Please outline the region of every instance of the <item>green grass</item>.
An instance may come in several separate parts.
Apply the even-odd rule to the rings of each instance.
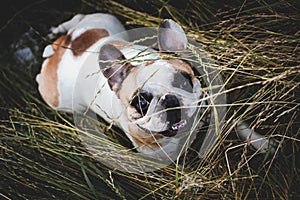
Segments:
[[[300,199],[300,194],[297,187],[300,183],[299,137],[300,69],[300,5],[295,1],[233,1],[225,6],[217,1],[203,2],[190,0],[178,5],[158,0],[152,1],[137,1],[133,4],[128,1],[103,1],[81,0],[73,7],[65,10],[60,4],[56,7],[48,7],[42,2],[20,12],[13,20],[34,28],[39,45],[44,45],[49,42],[44,36],[47,28],[67,19],[77,12],[107,12],[117,15],[128,29],[143,26],[157,27],[162,18],[172,18],[183,26],[189,38],[198,41],[215,61],[217,70],[221,71],[226,87],[227,105],[228,111],[225,123],[221,130],[224,136],[208,156],[201,159],[191,150],[187,166],[172,165],[154,172],[143,174],[134,174],[117,171],[108,168],[90,155],[78,138],[77,131],[71,115],[54,111],[45,104],[39,96],[34,78],[39,69],[39,64],[23,66],[14,62],[9,52],[1,52],[0,105],[1,113],[0,136],[0,199],[146,199],[151,198],[202,199]],[[233,124],[241,118],[246,119],[250,126],[270,137],[275,138],[279,145],[274,155],[260,154],[237,139]],[[120,139],[117,128],[108,132]],[[51,20],[54,24],[43,25],[46,18]],[[100,131],[106,129],[105,125],[100,125]],[[44,17],[31,19],[36,15]],[[36,56],[40,56],[41,52],[35,52]]]

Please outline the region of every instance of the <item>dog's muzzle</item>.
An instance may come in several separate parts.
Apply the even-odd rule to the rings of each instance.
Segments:
[[[166,117],[167,115],[166,123],[168,123],[168,129],[159,133],[167,137],[171,137],[177,134],[177,132],[186,126],[187,122],[185,119],[182,119],[182,114],[180,106],[180,102],[176,96],[171,94],[168,94],[163,97],[162,104],[161,103],[162,107],[166,110]]]

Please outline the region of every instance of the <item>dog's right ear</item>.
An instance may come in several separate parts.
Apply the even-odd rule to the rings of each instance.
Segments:
[[[101,47],[99,54],[99,65],[102,72],[104,76],[108,79],[108,83],[111,89],[116,92],[119,89],[122,82],[125,77],[127,72],[131,67],[130,63],[126,62],[126,59],[122,52],[114,46],[109,44],[106,44]]]

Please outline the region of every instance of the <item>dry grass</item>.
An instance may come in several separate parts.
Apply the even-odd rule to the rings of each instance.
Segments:
[[[20,21],[35,28],[39,46],[48,41],[43,36],[43,26],[37,26],[41,21],[30,21],[25,17],[31,13],[48,15],[59,22],[69,18],[74,12],[93,11],[113,13],[122,19],[128,28],[147,26],[157,27],[162,18],[172,18],[183,26],[189,37],[201,44],[214,60],[225,81],[228,111],[226,120],[222,130],[224,137],[207,157],[200,159],[191,150],[187,165],[183,167],[173,165],[151,173],[141,175],[120,172],[109,169],[100,163],[88,153],[78,139],[72,116],[56,112],[47,107],[39,97],[34,79],[39,67],[36,63],[23,68],[6,58],[11,54],[3,53],[1,59],[0,99],[1,103],[0,146],[0,197],[4,199],[144,199],[152,198],[163,199],[294,199],[300,198],[297,187],[300,183],[299,143],[300,51],[299,43],[300,33],[300,5],[293,1],[234,1],[225,7],[216,3],[203,3],[199,1],[184,1],[183,6],[174,5],[159,0],[130,3],[128,2],[81,0],[76,8],[61,13],[61,19],[56,18],[58,10],[45,8],[42,3],[32,7],[30,11],[24,12]],[[235,136],[233,123],[242,118],[246,119],[252,127],[270,137],[275,138],[279,145],[274,155],[262,155],[240,142]],[[112,136],[118,135],[118,129],[110,132]],[[99,128],[105,129],[104,125]]]

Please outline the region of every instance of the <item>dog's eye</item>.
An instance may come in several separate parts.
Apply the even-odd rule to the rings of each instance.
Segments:
[[[135,95],[133,99],[130,104],[137,110],[137,112],[144,116],[147,112],[151,101],[153,97],[151,94],[144,92],[146,93],[142,93]]]
[[[149,102],[148,103],[145,99],[141,98],[140,97],[139,103],[141,108],[144,109],[148,106]]]

